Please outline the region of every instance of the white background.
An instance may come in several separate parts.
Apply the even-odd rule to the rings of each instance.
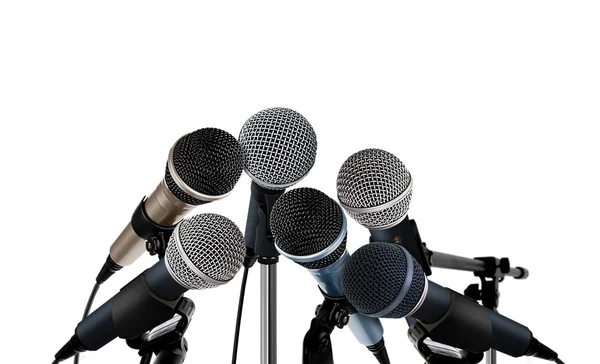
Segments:
[[[593,362],[589,347],[597,336],[597,287],[599,192],[598,158],[600,75],[600,11],[597,1],[431,1],[402,4],[398,2],[250,1],[243,2],[69,1],[3,1],[0,6],[0,144],[2,160],[2,299],[3,363],[47,363],[72,334],[97,273],[113,241],[144,194],[150,193],[161,179],[168,150],[179,136],[205,126],[221,127],[237,136],[244,121],[257,111],[272,106],[286,106],[301,112],[315,127],[319,145],[316,165],[301,185],[318,188],[334,197],[337,171],[347,156],[365,147],[381,147],[399,156],[411,171],[415,182],[410,216],[418,221],[423,238],[433,250],[471,257],[484,255],[509,256],[514,264],[529,268],[532,276],[527,280],[503,282],[500,312],[529,326],[539,339],[558,351],[568,364]],[[229,363],[240,277],[218,289],[188,293],[198,307],[187,337],[190,344],[187,363]],[[279,266],[279,363],[300,363],[302,339],[321,297],[309,273],[285,259]],[[259,363],[259,269],[250,273],[239,363]],[[229,198],[194,210],[226,214],[244,230],[250,180],[245,174]],[[393,363],[422,363],[407,339],[405,321],[384,321],[386,341]],[[333,335],[336,363],[376,363],[346,328]],[[82,357],[82,363],[135,363],[138,356],[119,340]],[[113,277],[99,292],[97,305],[110,298],[117,290],[156,260],[147,256]],[[436,270],[431,279],[460,291],[476,280],[471,274]],[[368,231],[353,221],[349,222],[349,248],[352,252],[367,241]],[[500,363],[542,361],[501,356]]]

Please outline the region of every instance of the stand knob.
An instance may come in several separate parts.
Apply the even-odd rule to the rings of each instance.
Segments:
[[[476,301],[477,301],[481,300],[482,296],[481,291],[478,284],[472,284],[467,287],[464,292],[466,296]]]

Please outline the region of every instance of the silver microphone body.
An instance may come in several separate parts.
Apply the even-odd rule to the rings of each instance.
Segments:
[[[175,225],[183,219],[197,205],[188,204],[178,199],[168,188],[164,179],[163,179],[156,188],[144,201],[144,210],[148,218],[155,223],[159,225],[169,227]],[[139,236],[134,230],[131,223],[128,224],[110,247],[110,256],[115,263],[121,266],[127,266],[133,263],[146,252],[145,239]]]
[[[139,204],[130,221],[110,247],[110,254],[96,280],[100,284],[121,268],[133,264],[146,250],[146,241],[160,232],[167,234],[195,207],[223,198],[230,194],[242,173],[243,161],[239,144],[236,138],[227,132],[216,128],[203,128],[183,136],[174,143],[169,153],[164,177],[153,192]]]

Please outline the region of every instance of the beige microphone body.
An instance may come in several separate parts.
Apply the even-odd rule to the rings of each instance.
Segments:
[[[123,230],[111,246],[109,256],[96,281],[100,284],[121,268],[132,264],[147,250],[146,242],[152,234],[139,227],[135,222],[137,217],[141,216],[146,224],[162,229],[171,229],[197,206],[226,197],[232,190],[241,176],[243,164],[241,149],[236,138],[223,130],[212,128],[204,128],[183,136],[172,147],[169,154],[164,178],[150,195],[144,199],[134,214],[132,220]]]
[[[159,225],[169,227],[175,225],[183,219],[196,205],[187,204],[174,196],[168,188],[164,180],[162,180],[152,194],[150,194],[144,202],[144,209],[147,217],[152,221]],[[115,263],[121,266],[129,266],[146,252],[145,239],[139,236],[134,230],[130,222],[117,238],[110,248],[110,256]]]

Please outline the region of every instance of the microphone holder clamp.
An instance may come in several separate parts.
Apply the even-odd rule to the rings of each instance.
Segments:
[[[179,301],[172,319],[162,324],[138,337],[127,339],[128,346],[137,351],[141,358],[141,364],[149,364],[153,354],[157,356],[154,364],[181,364],[185,359],[188,349],[188,345],[184,335],[188,328],[195,310],[195,306],[192,300],[184,297]]]
[[[302,364],[333,364],[333,353],[331,339],[330,335],[336,327],[341,329],[348,324],[350,312],[347,308],[348,304],[345,298],[336,298],[325,296],[324,302],[316,307],[315,318],[312,319],[310,327],[304,338]]]
[[[475,364],[480,362],[483,360],[484,354],[465,351],[432,342],[428,344],[426,340],[429,339],[431,331],[435,330],[440,321],[431,325],[425,325],[416,320],[409,328],[408,337],[422,357],[426,360],[426,364]],[[450,351],[460,353],[459,355],[450,355]]]
[[[146,249],[151,256],[158,255],[159,260],[162,260],[164,257],[169,239],[165,237],[165,233],[161,232],[157,234],[149,237],[146,243]]]
[[[145,210],[144,205],[146,197],[144,197],[135,210],[132,216],[130,224],[136,235],[146,240],[146,250],[152,255],[158,255],[159,260],[163,260],[167,244],[176,226],[166,226],[158,225],[149,218]],[[122,266],[113,261],[109,254],[95,281],[100,285],[110,278],[114,273],[120,270]]]
[[[511,270],[510,262],[508,258],[503,258],[499,259],[494,257],[480,257],[474,259],[483,262],[484,269],[481,271],[473,272],[475,276],[480,278],[481,282],[481,289],[479,284],[470,284],[464,292],[467,297],[477,301],[481,301],[483,306],[495,311],[498,308],[500,295],[499,290],[499,283],[504,281],[505,277]],[[520,267],[515,268],[522,271],[521,276],[516,276],[515,279],[526,279],[528,276],[528,271]]]
[[[159,259],[163,259],[166,250],[167,244],[176,226],[164,226],[157,224],[150,219],[147,214],[144,207],[145,197],[144,197],[133,213],[131,220],[131,225],[136,234],[146,240],[146,248],[150,255],[158,255]]]

